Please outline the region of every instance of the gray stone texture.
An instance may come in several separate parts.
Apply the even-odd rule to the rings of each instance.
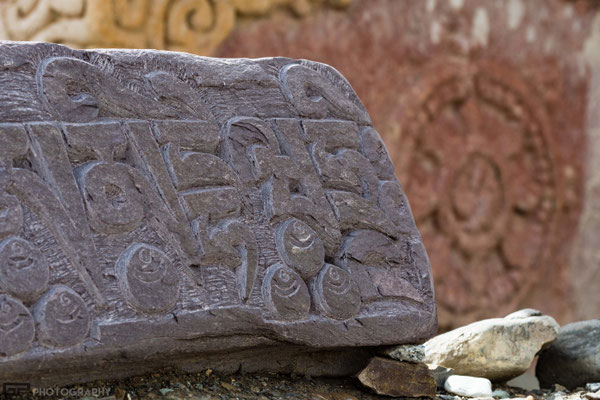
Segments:
[[[590,383],[600,382],[600,319],[577,322],[563,326],[560,330],[556,341],[547,349],[540,354],[536,368],[536,374],[542,387],[549,387],[554,384],[559,384],[571,389]]]
[[[406,199],[383,144],[366,111],[347,81],[334,69],[324,64],[283,58],[216,60],[179,53],[137,50],[76,51],[56,44],[1,42],[0,55],[0,377],[42,383],[122,376],[161,366],[270,369],[329,375],[353,372],[346,361],[358,352],[347,348],[421,342],[436,333],[437,321],[429,262]],[[297,353],[299,362],[290,364],[290,349]]]

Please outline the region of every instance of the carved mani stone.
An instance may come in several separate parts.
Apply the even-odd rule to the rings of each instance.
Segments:
[[[258,368],[309,373],[349,373],[348,360],[350,348],[422,341],[436,332],[437,324],[430,266],[407,201],[382,142],[361,102],[343,77],[328,65],[282,58],[226,61],[158,51],[75,51],[55,44],[0,43],[0,275],[0,378],[43,383],[68,382],[128,375],[160,367],[239,369]],[[318,355],[327,353],[330,360],[346,360],[325,368]],[[289,364],[290,351],[305,361]]]

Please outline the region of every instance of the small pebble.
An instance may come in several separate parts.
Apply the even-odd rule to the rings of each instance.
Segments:
[[[173,392],[173,389],[167,388],[163,388],[159,390],[162,395],[165,396],[169,393]]]
[[[444,385],[446,391],[460,396],[473,397],[492,397],[492,388],[491,381],[484,378],[457,375],[453,375],[448,377]]]
[[[587,391],[592,392],[596,392],[600,391],[600,383],[588,383],[585,388],[586,388]]]
[[[562,392],[557,392],[550,395],[547,400],[562,400],[564,399],[563,395],[565,394]]]
[[[567,391],[567,388],[559,384],[556,384],[552,385],[552,391],[555,392],[563,392]]]
[[[510,397],[510,395],[507,391],[498,389],[492,392],[492,397],[502,399],[506,399]]]
[[[440,394],[436,397],[438,397],[443,400],[454,400],[461,399],[457,396],[451,395]]]

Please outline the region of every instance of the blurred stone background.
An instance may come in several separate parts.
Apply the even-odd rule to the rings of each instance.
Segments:
[[[434,271],[441,330],[479,319],[505,315],[518,308],[533,307],[553,316],[561,323],[600,317],[600,0],[73,0],[0,0],[0,39],[51,41],[82,48],[112,47],[165,49],[219,57],[256,57],[279,56],[310,59],[332,65],[345,75],[365,104],[392,157],[426,245]]]

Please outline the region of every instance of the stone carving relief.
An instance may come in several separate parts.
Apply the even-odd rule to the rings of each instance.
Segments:
[[[2,339],[0,343],[0,355],[4,357],[11,356],[21,353],[29,349],[34,339],[35,331],[33,318],[29,310],[18,300],[6,295],[0,295],[0,338]]]
[[[106,1],[84,0],[7,0],[0,3],[0,39],[57,42],[80,48],[102,47],[151,48],[190,52],[207,56],[227,38],[239,18],[255,18],[267,15],[277,9],[288,9],[300,17],[308,15],[313,9],[324,4],[335,7],[346,7],[350,0],[156,0],[110,0]]]
[[[559,177],[554,164],[549,122],[542,105],[529,95],[525,85],[510,71],[499,70],[499,66],[474,68],[468,73],[450,64],[441,74],[437,69],[418,89],[425,93],[406,122],[407,130],[402,143],[404,164],[400,168],[407,195],[413,200],[412,210],[438,272],[436,284],[440,308],[449,315],[478,315],[482,312],[492,313],[509,308],[523,297],[544,271],[538,264],[546,262],[556,227],[561,202]]]
[[[67,287],[59,285],[54,287],[39,300],[34,307],[33,313],[36,323],[38,338],[43,345],[51,347],[67,347],[75,345],[81,342],[87,336],[89,328],[90,322],[89,312],[87,306],[81,296],[73,290]]]
[[[156,352],[197,351],[216,339],[226,350],[254,340],[278,340],[318,347],[369,345],[422,339],[433,333],[437,325],[429,263],[405,198],[378,133],[371,127],[366,111],[346,81],[329,66],[283,59],[238,62],[217,66],[192,56],[179,60],[164,54],[150,64],[136,56],[137,65],[119,61],[121,52],[76,52],[54,45],[40,45],[35,54],[44,54],[24,86],[33,85],[28,95],[43,113],[34,120],[24,119],[0,124],[0,319],[0,372],[16,371],[42,359],[49,363],[97,357],[115,349],[146,359],[147,343],[160,345]],[[178,73],[207,65],[230,74],[218,93]],[[253,103],[255,112],[249,112],[247,96],[262,98],[264,94],[277,100]],[[225,108],[238,115],[225,116],[217,110]],[[235,88],[235,96],[224,95],[229,86]],[[123,85],[135,78],[140,86]],[[22,52],[33,52],[35,48],[24,45]],[[258,70],[252,80],[246,75]]]

